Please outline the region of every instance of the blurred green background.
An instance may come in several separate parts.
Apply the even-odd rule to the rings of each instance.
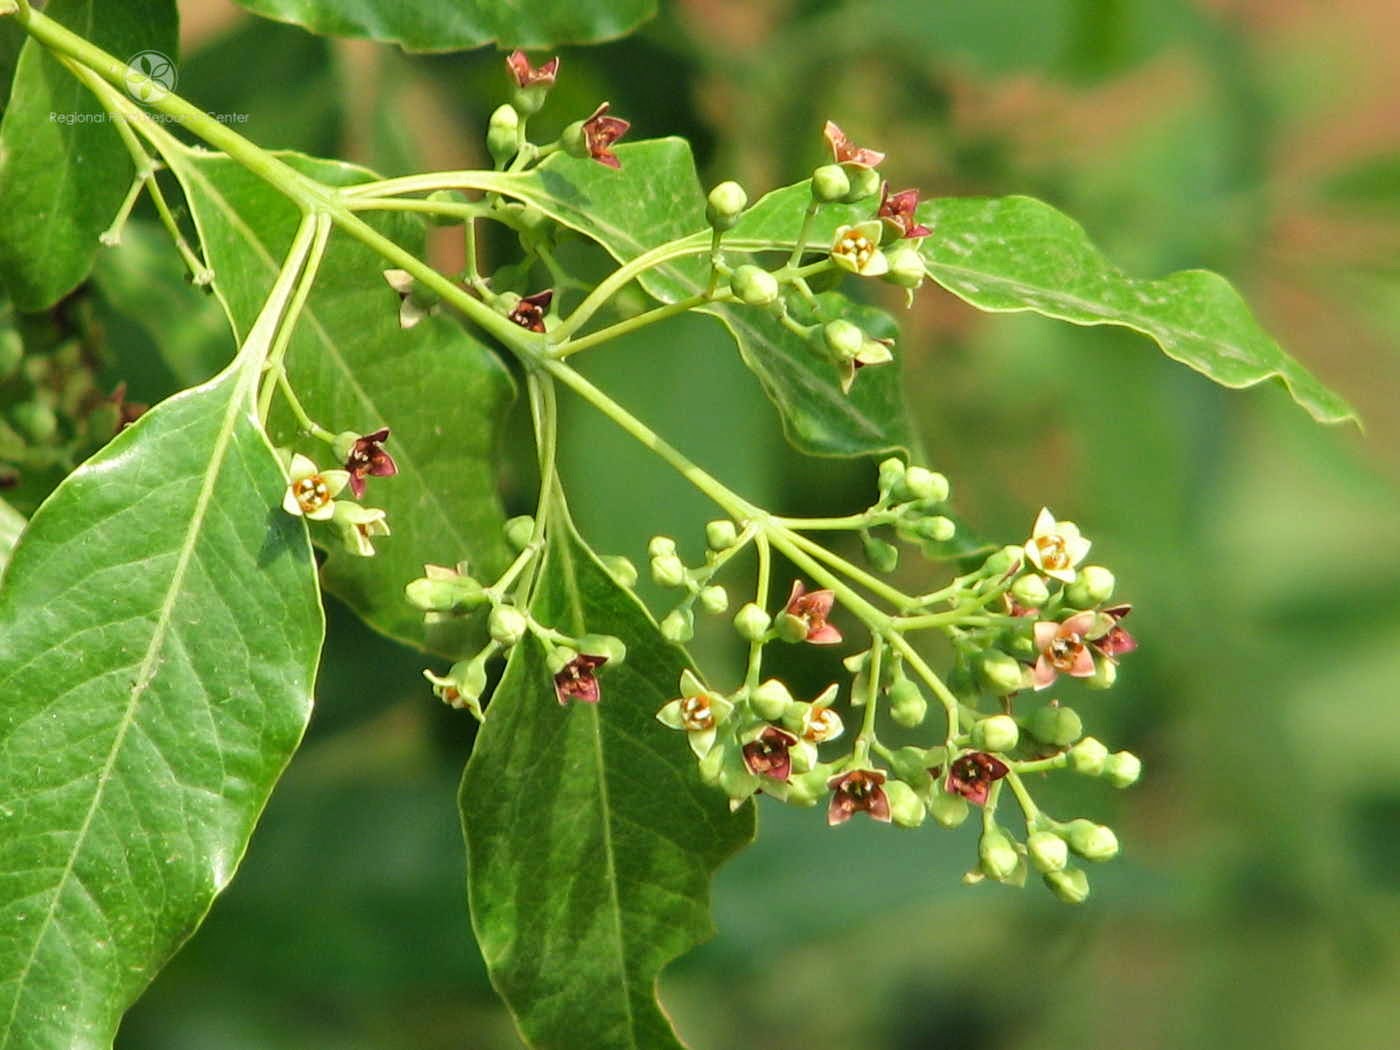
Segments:
[[[719,937],[668,970],[661,990],[681,1031],[698,1050],[1012,1050],[1016,1048],[1393,1047],[1400,1027],[1400,340],[1400,70],[1384,42],[1400,38],[1400,7],[1382,0],[986,0],[977,4],[910,0],[663,0],[663,16],[630,39],[563,52],[563,79],[541,121],[547,133],[609,98],[639,138],[680,133],[694,141],[707,182],[737,177],[756,193],[803,176],[820,158],[823,119],[889,154],[888,177],[931,194],[1035,194],[1077,217],[1113,259],[1138,276],[1203,265],[1232,277],[1287,348],[1360,407],[1368,430],[1318,428],[1276,388],[1223,392],[1128,333],[977,313],[930,286],[904,318],[907,389],[930,464],[948,473],[965,520],[1002,541],[1023,537],[1042,503],[1079,522],[1118,576],[1142,644],[1110,694],[1067,694],[1099,737],[1142,754],[1148,774],[1128,793],[1050,779],[1038,791],[1053,811],[1110,821],[1125,844],[1121,860],[1093,871],[1094,895],[1084,908],[1060,906],[1041,890],[959,885],[975,854],[971,830],[905,832],[859,820],[830,833],[817,812],[762,805],[759,842],[723,869],[713,891]],[[127,1019],[121,1050],[509,1050],[520,1045],[491,992],[471,936],[454,793],[473,730],[423,688],[420,657],[379,641],[336,607],[313,729],[273,801],[238,877],[198,933]],[[484,120],[506,93],[497,52],[418,58],[252,20],[225,0],[186,3],[180,90],[213,112],[249,114],[239,129],[262,144],[351,157],[388,173],[481,163]],[[870,501],[870,464],[801,460],[783,445],[775,415],[713,322],[685,319],[587,362],[592,376],[747,497],[787,513],[838,512]],[[695,556],[709,507],[584,407],[566,404],[565,466],[581,525],[597,549],[643,561],[647,537],[666,531]],[[502,450],[503,485],[513,510],[529,509],[528,456]],[[110,337],[144,348],[151,335],[121,321],[121,282],[107,277]],[[131,380],[138,401],[160,395],[158,370]],[[728,658],[722,637],[699,639],[709,659]],[[903,581],[936,578],[908,560]]]

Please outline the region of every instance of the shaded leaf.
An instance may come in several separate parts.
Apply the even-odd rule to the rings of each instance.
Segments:
[[[754,828],[751,806],[731,815],[722,793],[701,784],[685,735],[662,728],[654,715],[674,694],[684,659],[681,650],[666,643],[635,598],[616,584],[566,522],[556,522],[533,611],[537,619],[567,632],[607,632],[621,637],[629,647],[626,664],[603,671],[600,703],[558,705],[543,648],[532,635],[515,647],[462,780],[461,804],[468,851],[473,922],[493,982],[512,1010],[529,1044],[538,1050],[586,1047],[662,1050],[680,1045],[655,999],[657,976],[667,963],[713,933],[708,911],[710,877],[721,862],[750,840]]]
[[[36,311],[49,307],[74,288],[87,275],[99,247],[99,235],[110,225],[129,187],[133,172],[128,152],[92,94],[35,40],[24,44],[0,134],[0,278],[20,311]],[[44,12],[121,59],[149,50],[173,58],[177,53],[178,20],[174,0],[53,0]]]
[[[0,572],[4,568],[26,524],[24,516],[0,498]]]
[[[0,587],[0,956],[0,1046],[10,1050],[107,1050],[123,1012],[194,929],[237,866],[259,813],[306,726],[323,626],[304,524],[280,511],[285,475],[251,414],[259,357],[249,354],[209,384],[176,396],[155,408],[62,483],[35,515],[13,555]]]
[[[492,0],[424,0],[414,3],[385,0],[237,0],[244,8],[269,18],[297,24],[321,35],[363,37],[400,45],[410,51],[440,52],[475,48],[493,42],[504,48],[546,48],[565,43],[592,43],[621,36],[655,15],[657,0],[535,0],[522,4],[507,4]]]
[[[503,569],[508,554],[502,532],[504,516],[496,489],[493,463],[502,421],[513,395],[513,383],[496,357],[449,317],[430,317],[409,331],[398,326],[398,297],[383,280],[384,261],[357,242],[334,235],[286,360],[291,381],[311,416],[333,432],[352,430],[363,435],[386,425],[393,431],[388,446],[399,468],[398,477],[371,480],[364,502],[386,510],[392,534],[376,543],[377,556],[363,559],[333,545],[323,570],[324,583],[380,631],[411,644],[457,655],[469,644],[462,624],[446,625],[444,632],[426,636],[421,614],[404,600],[404,586],[421,575],[423,563],[451,564],[468,557],[484,577]],[[257,315],[298,222],[298,211],[279,192],[221,154],[190,154],[174,165],[190,200],[219,295],[241,339]],[[307,174],[335,185],[372,177],[351,166],[284,153],[280,158]],[[423,228],[415,218],[387,216],[378,228],[411,251],[422,252]],[[273,437],[281,443],[298,442],[294,421],[284,414],[274,416]],[[330,449],[301,443],[317,462],[327,466]]]

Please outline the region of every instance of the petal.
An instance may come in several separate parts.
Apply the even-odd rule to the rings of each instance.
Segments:
[[[877,789],[870,798],[868,811],[870,816],[877,821],[889,823],[891,819],[890,805],[886,794],[883,789]]]
[[[716,694],[709,694],[710,710],[716,724],[721,724],[727,719],[733,709],[733,704],[728,700]]]
[[[289,477],[294,482],[299,481],[318,473],[318,469],[315,463],[306,456],[300,453],[295,453],[292,458],[289,469]]]
[[[1036,649],[1044,650],[1054,641],[1059,632],[1059,625],[1050,621],[1037,621],[1033,627],[1033,636]]]
[[[412,329],[424,319],[426,312],[411,299],[405,299],[401,305],[399,319],[401,328],[405,330]]]
[[[842,642],[842,636],[839,630],[831,624],[825,624],[819,628],[808,633],[806,641],[816,645],[825,645],[836,644]]]
[[[282,504],[282,508],[288,513],[300,517],[304,515],[301,506],[289,486],[285,493]]]
[[[1092,633],[1099,615],[1092,611],[1086,611],[1075,614],[1062,622],[1057,633],[1063,636],[1070,633],[1086,637]]]
[[[1041,559],[1041,553],[1039,547],[1033,539],[1024,544],[1024,550],[1028,558],[1038,571],[1044,571],[1043,565]]]
[[[1073,677],[1091,677],[1095,672],[1095,668],[1092,651],[1088,646],[1080,648],[1068,673]]]
[[[717,732],[714,726],[704,730],[694,731],[687,734],[690,746],[697,758],[704,758],[709,752],[713,746],[716,738]]]
[[[331,469],[319,473],[331,496],[339,494],[348,484],[351,476],[349,472],[341,469]]]
[[[682,699],[674,699],[663,706],[657,713],[656,718],[664,725],[672,729],[679,730],[684,729],[684,723],[681,715]]]
[[[836,826],[844,823],[850,819],[851,810],[845,803],[844,797],[837,791],[832,797],[829,804],[827,818],[829,826]]]
[[[400,269],[388,269],[383,272],[383,276],[390,287],[397,293],[401,295],[407,295],[412,291],[413,283],[413,277],[407,271]]]
[[[335,512],[334,501],[325,504],[311,512],[305,513],[303,516],[311,520],[320,521],[324,521],[332,519]]]
[[[1037,661],[1033,669],[1032,676],[1033,687],[1036,691],[1046,688],[1054,682],[1057,676],[1055,669],[1045,657],[1041,656]]]
[[[1059,569],[1041,569],[1046,575],[1052,577],[1065,583],[1073,583],[1077,578],[1077,573],[1075,569],[1070,567]]]
[[[1086,557],[1091,546],[1091,542],[1077,535],[1072,537],[1065,537],[1066,551],[1070,558],[1072,564],[1078,564]]]
[[[1031,535],[1035,538],[1054,534],[1056,530],[1056,520],[1048,508],[1042,507],[1035,521]]]
[[[680,675],[680,692],[682,697],[689,697],[698,696],[706,692],[705,686],[691,670],[685,668]]]
[[[878,277],[888,273],[890,269],[888,259],[882,251],[877,250],[870,257],[865,264],[856,271],[862,276],[871,277]]]

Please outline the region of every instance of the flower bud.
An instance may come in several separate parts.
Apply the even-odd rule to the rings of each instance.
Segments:
[[[896,457],[890,457],[880,462],[878,470],[878,479],[879,489],[882,494],[892,492],[901,482],[906,471],[904,462]]]
[[[1102,776],[1113,786],[1119,788],[1129,787],[1139,779],[1142,768],[1140,759],[1135,755],[1127,751],[1119,751],[1108,756],[1105,760]]]
[[[727,181],[719,184],[710,191],[707,200],[707,220],[713,228],[723,231],[732,228],[748,204],[747,194],[737,182]]]
[[[891,818],[894,823],[904,827],[916,827],[922,824],[926,816],[926,809],[923,802],[909,785],[899,780],[888,780],[882,785],[889,805]]]
[[[1090,861],[1101,862],[1111,859],[1119,853],[1119,844],[1115,834],[1109,827],[1086,820],[1081,819],[1070,822],[1067,835],[1069,847],[1078,855]]]
[[[882,179],[877,170],[871,168],[855,167],[847,172],[850,185],[849,191],[840,199],[845,203],[856,203],[874,195],[879,191]]]
[[[974,747],[981,751],[998,752],[1008,752],[1018,744],[1019,730],[1014,719],[1006,715],[994,715],[979,720],[972,725],[971,736]]]
[[[1054,833],[1045,831],[1036,831],[1029,836],[1027,842],[1028,854],[1032,863],[1041,874],[1062,871],[1068,863],[1068,847],[1064,839]]]
[[[492,114],[488,125],[487,142],[488,151],[498,164],[503,164],[514,156],[519,149],[520,139],[520,117],[516,109],[509,104],[502,104]]]
[[[988,649],[979,654],[976,660],[976,673],[979,682],[994,695],[1004,696],[1017,692],[1025,687],[1025,677],[1023,665],[1007,654],[995,649]]]
[[[932,778],[928,768],[930,762],[927,750],[913,746],[907,746],[895,750],[889,758],[891,770],[897,779],[905,782],[917,791],[926,792],[932,785]]]
[[[767,722],[779,722],[794,702],[790,692],[782,682],[776,679],[768,679],[754,688],[750,694],[750,703],[754,713]]]
[[[946,792],[941,785],[937,785],[933,791],[928,804],[929,813],[937,823],[946,828],[955,828],[964,823],[969,814],[970,808],[967,800],[960,795]]]
[[[1111,688],[1116,681],[1118,671],[1117,664],[1112,660],[1096,654],[1094,660],[1094,673],[1083,680],[1086,686],[1093,689],[1104,690]]]
[[[814,200],[823,203],[830,203],[843,199],[851,190],[850,178],[845,169],[835,163],[816,168],[812,177],[811,190]]]
[[[699,592],[698,602],[703,611],[712,614],[721,614],[727,610],[729,602],[728,593],[722,585],[713,585],[704,588]]]
[[[1065,588],[1065,600],[1071,606],[1078,609],[1088,609],[1097,606],[1111,599],[1115,586],[1115,576],[1110,570],[1102,566],[1092,565],[1082,567],[1078,570],[1075,580]]]
[[[719,519],[709,522],[706,526],[706,536],[707,544],[712,551],[721,552],[732,548],[738,541],[737,529],[733,521],[726,519]]]
[[[584,159],[590,158],[591,154],[583,121],[575,121],[566,126],[560,136],[560,143],[567,154],[575,158]]]
[[[1041,609],[1049,599],[1049,591],[1048,586],[1044,578],[1035,574],[1030,574],[1018,578],[1009,590],[1013,599],[1021,606],[1028,609]]]
[[[438,676],[427,670],[422,673],[433,686],[433,691],[443,702],[456,709],[468,709],[480,714],[479,700],[487,685],[484,654],[479,654],[469,660],[461,661],[453,665],[446,676]]]
[[[533,517],[526,515],[513,517],[506,522],[504,528],[504,535],[509,545],[518,552],[524,550],[533,536],[535,525]]]
[[[1090,890],[1087,876],[1083,870],[1075,868],[1067,868],[1063,870],[1048,872],[1043,875],[1043,882],[1059,900],[1065,903],[1076,904],[1082,903],[1089,895]]]
[[[1000,881],[1008,880],[1015,872],[1020,858],[1010,838],[997,827],[993,826],[984,830],[979,840],[978,849],[981,870],[987,877]]]
[[[612,635],[600,634],[587,634],[578,638],[573,645],[579,653],[591,656],[602,657],[607,661],[603,671],[622,665],[625,661],[627,650],[622,640]]]
[[[945,516],[935,516],[920,519],[913,529],[920,539],[934,543],[945,543],[953,539],[956,534],[956,524],[950,519]]]
[[[827,782],[831,775],[830,765],[819,765],[805,773],[794,775],[790,778],[787,791],[783,800],[790,804],[801,806],[813,806],[828,795]]]
[[[528,620],[516,607],[504,604],[494,605],[488,620],[488,630],[492,639],[501,645],[508,648],[515,645],[524,635],[528,628]]]
[[[715,786],[719,784],[720,773],[725,763],[726,748],[722,746],[713,746],[701,759],[699,763],[699,774],[703,782],[711,786]]]
[[[488,600],[482,585],[471,577],[454,575],[442,576],[431,575],[409,582],[404,591],[410,604],[421,611],[433,613],[465,613],[480,606]]]
[[[726,751],[726,760],[720,768],[719,777],[719,787],[730,797],[731,809],[735,809],[757,791],[761,782],[758,776],[752,773],[742,759],[741,754],[737,750],[731,755]]]
[[[893,572],[898,565],[899,551],[894,545],[866,533],[861,536],[862,545],[866,559],[879,572],[888,573]]]
[[[654,559],[676,554],[676,545],[674,540],[669,537],[657,535],[651,538],[648,545],[648,553],[650,558]]]
[[[895,722],[907,728],[913,728],[923,723],[927,712],[927,702],[918,686],[911,679],[901,678],[894,683],[890,691],[890,713]]]
[[[949,483],[944,475],[919,466],[911,466],[904,472],[902,483],[896,490],[896,498],[923,500],[938,503],[946,501],[949,495]]]
[[[678,587],[684,584],[686,577],[686,570],[684,565],[676,555],[672,554],[653,558],[650,564],[652,578],[658,585],[669,588]]]
[[[750,264],[745,264],[736,268],[731,277],[731,289],[738,298],[747,305],[756,306],[767,306],[777,301],[780,294],[780,287],[776,277],[767,271]]]
[[[827,349],[836,361],[853,361],[863,348],[866,338],[864,331],[851,322],[839,319],[822,326],[821,335]]]
[[[920,288],[925,278],[926,270],[924,261],[918,250],[911,244],[906,243],[897,246],[888,253],[889,270],[884,279],[889,282],[912,291]]]
[[[0,331],[0,380],[8,379],[20,367],[24,354],[23,338],[15,330],[7,328]]]
[[[1030,734],[1043,743],[1056,747],[1068,747],[1081,737],[1083,730],[1082,721],[1075,711],[1068,707],[1052,705],[1038,709],[1027,719],[1026,727]]]
[[[801,617],[783,611],[776,619],[775,627],[777,636],[783,641],[794,644],[802,642],[807,639],[809,628],[807,621]]]
[[[666,640],[675,644],[684,644],[690,641],[694,635],[694,623],[693,612],[687,608],[678,608],[673,610],[664,617],[659,625],[660,632]]]
[[[744,605],[735,616],[733,623],[736,630],[742,638],[750,642],[759,642],[763,641],[771,624],[771,617],[757,604],[751,602]]]
[[[600,559],[607,571],[620,586],[629,589],[633,588],[638,580],[638,572],[636,567],[626,556],[616,555],[601,555]]]
[[[47,444],[56,434],[59,427],[58,419],[52,407],[42,400],[31,400],[14,405],[10,412],[10,418],[15,427],[27,438],[35,444]]]
[[[1088,776],[1099,776],[1103,772],[1108,752],[1106,746],[1094,737],[1084,737],[1068,751],[1070,767],[1076,772]]]
[[[1024,553],[1021,547],[1008,545],[990,555],[984,562],[981,570],[984,575],[990,577],[999,577],[1023,563]]]

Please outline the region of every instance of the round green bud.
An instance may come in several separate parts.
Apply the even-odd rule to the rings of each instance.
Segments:
[[[1067,868],[1063,870],[1048,872],[1043,875],[1043,882],[1059,900],[1065,903],[1078,904],[1086,900],[1090,892],[1087,876],[1083,870],[1074,868]]]
[[[494,111],[488,124],[487,143],[488,151],[497,163],[503,163],[515,155],[520,146],[520,121],[519,114],[511,104],[503,104]]]
[[[744,605],[735,616],[733,625],[741,637],[750,642],[762,642],[771,625],[771,617],[757,604],[751,602]]]
[[[721,614],[727,610],[729,603],[729,597],[724,587],[720,585],[712,585],[702,589],[698,596],[698,602],[703,611],[712,614]]]
[[[653,558],[650,564],[651,576],[658,585],[670,588],[682,586],[686,579],[686,568],[679,558],[673,554]]]
[[[889,804],[892,821],[899,826],[912,828],[922,824],[926,816],[926,809],[923,802],[909,785],[899,780],[887,780],[883,787]]]
[[[946,501],[950,491],[948,480],[944,475],[918,466],[910,466],[904,473],[901,489],[908,498],[939,503]]]
[[[979,839],[978,850],[981,870],[988,877],[998,881],[1005,881],[1015,873],[1020,858],[1010,838],[998,828],[992,827],[985,830]]]
[[[12,329],[0,330],[0,380],[6,379],[18,369],[23,357],[23,342],[19,334]]]
[[[937,823],[946,828],[956,828],[966,821],[970,811],[969,802],[960,795],[947,792],[939,785],[932,793],[928,805],[929,813]]]
[[[608,668],[619,666],[625,662],[627,650],[623,641],[615,636],[603,634],[586,634],[576,640],[575,647],[581,654],[606,658]]]
[[[1140,778],[1142,767],[1140,759],[1135,755],[1127,751],[1120,751],[1109,755],[1105,761],[1102,777],[1113,786],[1119,788],[1129,787]]]
[[[673,610],[664,617],[659,625],[659,629],[662,635],[666,640],[675,644],[683,644],[689,642],[694,636],[693,615],[692,610],[679,608]]]
[[[421,611],[437,613],[461,613],[477,608],[488,600],[484,589],[480,583],[471,577],[459,576],[444,578],[423,577],[412,581],[405,587],[405,595],[410,604]]]
[[[794,702],[790,692],[782,682],[776,679],[768,679],[754,688],[750,694],[750,703],[754,713],[767,722],[779,722]]]
[[[37,444],[45,444],[55,436],[59,427],[58,419],[53,409],[45,402],[38,400],[32,400],[14,405],[10,412],[11,423],[27,438]]]
[[[560,143],[565,151],[571,156],[581,159],[586,159],[590,157],[590,152],[582,121],[575,121],[565,127],[560,137]]]
[[[674,540],[669,537],[659,535],[651,538],[648,547],[648,554],[653,559],[676,554],[676,545]]]
[[[516,222],[521,231],[530,234],[538,234],[549,226],[552,221],[543,210],[533,206],[524,206],[515,212]]]
[[[913,746],[907,746],[895,750],[889,758],[891,769],[896,778],[908,784],[916,790],[925,792],[933,785],[929,769],[930,760],[925,749]]]
[[[638,572],[636,566],[627,557],[619,555],[601,555],[600,560],[616,582],[623,587],[629,589],[634,587],[638,580]]]
[[[921,519],[915,527],[915,531],[920,539],[936,543],[944,543],[950,541],[956,534],[956,524],[950,519],[945,516],[935,516]]]
[[[784,642],[795,644],[805,641],[809,628],[807,622],[800,617],[790,613],[784,612],[778,615],[775,622],[776,636]]]
[[[1096,656],[1094,660],[1094,673],[1083,680],[1086,686],[1093,689],[1104,690],[1111,688],[1116,681],[1118,671],[1116,663],[1112,660],[1101,656]]]
[[[524,635],[528,628],[528,622],[525,616],[517,609],[510,605],[498,604],[493,607],[488,620],[488,631],[492,639],[504,647],[514,646]]]
[[[1085,737],[1069,750],[1069,766],[1076,772],[1084,775],[1097,777],[1103,773],[1108,752],[1106,746],[1094,737]]]
[[[1083,858],[1095,862],[1102,862],[1112,859],[1119,851],[1119,844],[1115,834],[1109,827],[1083,819],[1072,821],[1068,827],[1068,842],[1070,849]]]
[[[1012,586],[1010,592],[1013,598],[1020,606],[1030,609],[1041,609],[1049,599],[1049,589],[1045,579],[1037,574],[1030,574],[1018,578]]]
[[[1039,651],[1034,643],[1033,622],[1024,618],[1022,621],[1002,632],[999,642],[1008,654],[1019,661],[1026,663],[1032,663],[1039,657]]]
[[[736,268],[731,277],[731,289],[738,298],[747,305],[756,306],[768,306],[777,301],[780,295],[780,286],[776,277],[762,268],[749,264],[745,264]]]
[[[919,252],[912,244],[904,243],[887,252],[888,271],[885,275],[885,281],[907,289],[916,290],[922,286],[926,273],[925,263]]]
[[[850,178],[845,169],[836,164],[828,164],[815,169],[812,177],[811,190],[814,200],[823,203],[830,203],[843,199],[851,190]]]
[[[982,751],[999,752],[1008,752],[1017,745],[1019,737],[1018,726],[1013,718],[1004,714],[991,716],[978,720],[972,727],[971,736],[974,747]]]
[[[432,203],[439,203],[462,204],[468,203],[466,196],[459,191],[449,190],[436,190],[429,194],[426,199]],[[463,224],[464,220],[460,215],[443,213],[429,213],[428,218],[432,225],[442,227],[449,227]]]
[[[847,172],[850,185],[848,192],[840,199],[845,203],[856,203],[879,192],[882,179],[878,172],[874,169],[868,168],[855,168]]]
[[[1006,546],[990,555],[983,564],[982,573],[989,577],[1000,577],[1024,561],[1024,552],[1020,547],[1012,546]]]
[[[710,192],[707,199],[707,219],[712,227],[721,231],[730,229],[737,221],[748,203],[747,193],[736,181],[725,181],[714,187]]]
[[[1026,722],[1026,728],[1037,740],[1055,747],[1068,747],[1081,737],[1083,730],[1082,720],[1072,708],[1061,706],[1048,706],[1036,710]]]
[[[827,795],[826,783],[831,775],[830,765],[821,765],[806,773],[793,775],[790,779],[787,792],[784,801],[790,804],[801,806],[813,806]]]
[[[906,471],[904,462],[896,457],[889,457],[881,462],[878,469],[879,489],[883,493],[892,491],[901,482]]]
[[[738,802],[749,798],[760,786],[759,778],[751,772],[741,760],[735,761],[731,759],[722,766],[719,776],[719,786],[729,797],[733,801]]]
[[[862,329],[851,322],[839,319],[823,325],[821,333],[826,347],[837,361],[851,361],[855,359],[865,344],[866,336]]]
[[[709,548],[717,552],[721,552],[731,548],[737,543],[738,535],[735,523],[727,519],[717,519],[706,524],[706,538]]]
[[[1025,687],[1024,666],[1018,661],[1000,650],[988,649],[979,654],[975,662],[977,679],[988,691],[995,695],[1004,696],[1017,692]]]
[[[1115,588],[1115,576],[1110,570],[1102,566],[1090,565],[1079,569],[1075,580],[1065,588],[1065,598],[1068,604],[1078,609],[1086,609],[1098,606],[1111,598]]]
[[[523,550],[533,537],[535,526],[535,519],[527,514],[509,518],[504,527],[504,535],[509,545],[518,552]]]
[[[1045,831],[1036,831],[1027,838],[1027,850],[1031,862],[1041,874],[1062,871],[1068,863],[1068,847],[1064,839],[1054,833]]]
[[[867,560],[877,571],[885,573],[893,572],[898,565],[899,551],[894,545],[865,533],[861,538],[864,553]]]
[[[901,678],[892,685],[890,692],[890,713],[895,722],[907,728],[913,728],[923,723],[927,713],[927,702],[918,686],[911,679]]]

